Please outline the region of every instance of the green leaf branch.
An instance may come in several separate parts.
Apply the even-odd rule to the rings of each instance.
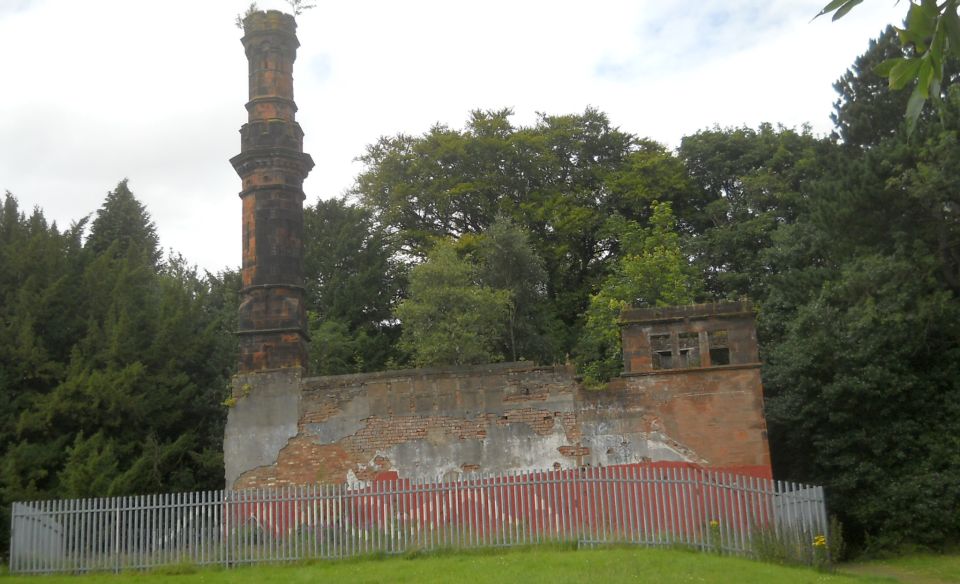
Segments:
[[[927,99],[939,105],[945,58],[960,56],[960,17],[957,12],[959,0],[921,0],[910,2],[904,28],[896,28],[902,46],[912,48],[911,54],[886,60],[875,68],[875,72],[888,79],[889,87],[895,90],[903,89],[912,83],[916,82],[905,112],[908,134],[912,134]],[[832,20],[836,21],[862,2],[862,0],[833,0],[820,11],[815,18],[833,13]]]

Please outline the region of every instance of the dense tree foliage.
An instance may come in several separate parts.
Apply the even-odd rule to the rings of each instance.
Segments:
[[[645,230],[624,219],[617,230],[623,253],[611,273],[603,282],[598,292],[592,296],[585,317],[585,326],[577,350],[577,361],[588,385],[595,386],[617,375],[623,370],[622,349],[618,322],[621,312],[629,307],[670,306],[690,304],[699,296],[701,281],[681,248],[680,241],[670,204],[654,202],[652,208],[651,226]]]
[[[695,205],[688,205],[678,219],[687,226],[687,246],[704,275],[711,297],[734,299],[744,296],[760,301],[765,295],[766,278],[771,270],[761,252],[771,246],[773,235],[780,227],[794,223],[806,204],[805,186],[823,172],[823,157],[831,155],[833,147],[825,141],[814,137],[807,131],[798,132],[765,124],[758,129],[741,128],[705,130],[683,138],[678,154],[683,161],[695,188]]]
[[[382,370],[399,358],[396,347],[400,329],[392,319],[392,313],[406,286],[405,266],[396,257],[394,239],[379,225],[375,223],[369,210],[348,203],[343,199],[319,200],[304,210],[305,254],[304,266],[311,341],[310,369],[314,374],[323,375]]]
[[[960,519],[953,510],[960,506],[960,460],[957,456],[960,398],[957,278],[960,208],[956,171],[960,150],[958,86],[950,87],[939,115],[920,117],[912,134],[908,134],[902,116],[890,114],[906,98],[878,81],[868,65],[899,49],[895,36],[888,32],[878,39],[836,86],[841,95],[834,115],[843,144],[830,155],[820,158],[818,177],[802,186],[806,198],[795,221],[779,227],[760,256],[769,267],[761,309],[761,341],[766,359],[764,374],[771,445],[777,475],[826,484],[833,509],[844,519],[855,544],[881,548],[909,544],[939,547],[960,541]]]
[[[691,191],[682,163],[657,143],[639,139],[611,125],[606,115],[588,108],[583,114],[562,116],[541,115],[532,127],[515,127],[510,121],[511,110],[473,112],[466,128],[461,131],[438,125],[422,136],[383,137],[361,157],[367,168],[357,179],[354,194],[364,206],[372,210],[378,223],[396,235],[406,255],[423,258],[437,236],[455,238],[483,233],[500,217],[508,218],[528,232],[530,244],[545,268],[544,312],[561,325],[553,328],[550,359],[558,360],[575,346],[582,315],[592,294],[615,261],[617,240],[603,228],[612,214],[642,222],[647,221],[650,201],[669,200],[682,207]]]
[[[903,122],[902,113],[905,109],[909,94],[905,92],[889,92],[887,80],[875,72],[875,68],[882,62],[902,55],[902,49],[896,41],[896,31],[891,25],[876,39],[871,40],[867,51],[856,59],[853,65],[833,86],[840,96],[835,104],[832,119],[836,127],[835,131],[845,144],[857,147],[871,146],[880,140],[894,135]]]
[[[201,276],[178,255],[161,261],[155,228],[143,206],[132,196],[125,181],[107,196],[84,243],[85,219],[63,231],[47,223],[39,209],[27,217],[8,192],[0,216],[0,468],[0,504],[6,514],[10,501],[34,498],[86,497],[221,487],[222,483],[222,436],[224,409],[221,404],[236,356],[233,336],[239,280],[235,272]],[[0,518],[6,534],[7,516]]]
[[[945,106],[943,120],[922,120],[909,140],[902,126],[894,135],[870,137],[870,147],[846,151],[841,163],[819,182],[807,218],[782,235],[783,248],[770,250],[770,256],[795,256],[782,264],[790,266],[772,282],[770,318],[779,319],[783,334],[767,343],[768,365],[765,370],[772,444],[779,473],[827,484],[835,505],[863,544],[888,547],[909,543],[935,546],[960,539],[960,520],[953,511],[960,506],[960,460],[958,453],[960,397],[960,340],[956,253],[960,244],[956,169],[960,132],[960,96],[954,87]]]
[[[99,255],[109,252],[115,257],[123,256],[133,248],[136,252],[147,254],[152,262],[156,265],[162,257],[156,228],[144,206],[134,197],[128,186],[128,181],[125,179],[120,182],[115,190],[108,193],[92,224],[91,230],[85,244],[86,248]]]
[[[529,233],[506,217],[499,217],[484,233],[462,247],[474,247],[474,255],[478,263],[478,279],[481,284],[508,293],[509,303],[504,332],[498,343],[500,354],[513,361],[528,360],[548,362],[558,353],[555,338],[557,330],[561,325],[555,315],[549,312],[550,307],[546,297],[547,275],[542,258],[537,254],[531,243]]]
[[[411,354],[413,363],[418,366],[475,364],[502,360],[497,341],[502,337],[510,306],[510,296],[508,290],[496,290],[480,282],[476,265],[466,258],[460,257],[451,241],[441,240],[434,245],[425,262],[413,268],[410,277],[410,295],[397,308],[396,315],[403,324],[401,347]]]

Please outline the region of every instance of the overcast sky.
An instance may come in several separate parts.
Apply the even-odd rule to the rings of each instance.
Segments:
[[[568,114],[596,106],[623,130],[676,147],[683,136],[711,126],[755,126],[764,121],[796,127],[808,122],[817,133],[829,133],[834,82],[888,23],[898,22],[906,12],[892,0],[871,0],[840,21],[810,20],[826,0],[703,0],[692,2],[640,0],[546,1],[320,1],[298,19],[300,47],[294,72],[298,119],[306,134],[305,149],[317,163],[305,185],[308,203],[344,193],[362,167],[353,160],[381,135],[421,134],[436,122],[462,128],[471,109],[514,108],[514,124],[530,124],[537,113]],[[239,0],[0,0],[0,191],[11,190],[26,211],[37,205],[62,226],[97,210],[106,194],[125,176],[156,222],[163,247],[183,253],[191,262],[212,271],[240,264],[240,182],[227,160],[239,152],[239,129],[246,119],[246,61],[234,19],[250,2]],[[286,8],[281,0],[259,0],[260,8]]]

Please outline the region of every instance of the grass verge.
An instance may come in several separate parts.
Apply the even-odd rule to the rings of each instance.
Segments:
[[[592,581],[614,584],[644,582],[671,584],[698,582],[709,584],[743,584],[776,582],[780,584],[847,584],[890,583],[890,579],[842,574],[826,574],[807,568],[788,567],[735,558],[728,558],[685,551],[631,547],[577,551],[545,548],[468,552],[446,552],[387,558],[381,557],[332,562],[283,565],[265,565],[232,569],[192,569],[188,566],[146,573],[98,574],[83,576],[0,577],[0,583],[84,584],[88,582],[103,582],[107,584],[138,583],[208,584],[231,583],[311,583],[323,581],[361,583],[391,582],[424,584],[444,582],[499,584],[503,582],[520,581],[526,584],[556,584]]]
[[[840,567],[841,571],[854,574],[885,575],[905,584],[923,584],[960,583],[960,555],[913,554],[908,556],[848,564]]]

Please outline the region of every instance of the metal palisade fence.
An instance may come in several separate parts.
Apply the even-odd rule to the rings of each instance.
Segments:
[[[550,542],[576,542],[580,547],[623,542],[649,546],[678,545],[736,555],[757,556],[759,548],[772,542],[812,558],[814,538],[827,533],[823,488],[705,470],[691,465],[652,465],[470,475],[454,481],[382,480],[360,484],[326,485],[13,503],[10,571],[16,573],[111,571],[143,569],[178,563],[236,565],[318,558],[344,558],[373,553],[400,553],[415,550],[523,545]]]

